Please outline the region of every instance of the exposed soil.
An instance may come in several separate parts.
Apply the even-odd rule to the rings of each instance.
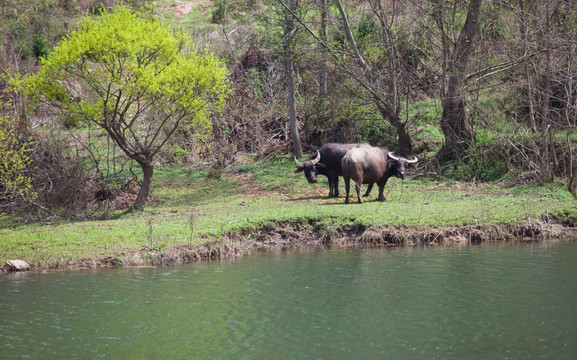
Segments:
[[[196,8],[194,7],[200,6],[200,11],[204,13],[208,11],[212,6],[214,0],[197,0],[193,1],[175,1],[171,4],[161,3],[157,3],[157,6],[161,8],[170,8],[173,12],[173,16],[177,18],[184,18]]]
[[[237,187],[238,191],[242,193],[244,197],[250,198],[267,197],[274,197],[281,198],[286,196],[275,191],[266,190],[259,184],[253,180],[250,173],[227,173],[222,176],[241,182],[241,185]]]
[[[239,232],[224,234],[219,239],[207,237],[205,244],[158,249],[146,249],[123,255],[58,264],[57,268],[46,269],[32,266],[31,270],[67,270],[119,266],[171,265],[213,260],[234,258],[255,252],[318,247],[379,247],[402,246],[467,246],[485,243],[502,243],[548,241],[568,241],[577,237],[577,229],[569,224],[562,224],[550,222],[542,222],[537,224],[499,227],[489,226],[448,227],[442,228],[416,228],[380,226],[367,226],[356,224],[341,226],[326,225],[334,222],[323,219],[270,223],[256,228],[248,228]],[[11,270],[6,266],[0,270],[6,272]]]

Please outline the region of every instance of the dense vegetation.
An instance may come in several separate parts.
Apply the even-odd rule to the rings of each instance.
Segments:
[[[533,207],[535,192],[554,192],[554,199],[562,199],[558,211],[569,211],[571,201],[560,188],[577,195],[577,89],[576,85],[577,3],[565,0],[480,1],[342,0],[206,0],[184,1],[161,0],[152,2],[103,0],[10,0],[0,3],[1,137],[11,140],[0,145],[1,166],[0,203],[3,225],[9,227],[24,221],[68,219],[106,219],[119,216],[117,210],[144,204],[138,190],[151,185],[154,207],[167,200],[162,195],[174,180],[192,192],[187,195],[173,195],[195,207],[203,203],[185,183],[201,184],[206,177],[217,190],[198,185],[208,194],[225,193],[243,185],[229,177],[246,173],[263,180],[258,171],[273,171],[260,186],[273,186],[291,170],[288,162],[275,172],[276,160],[314,153],[314,149],[327,142],[365,142],[395,150],[398,154],[419,156],[420,162],[414,174],[425,180],[412,184],[429,191],[439,183],[470,182],[474,189],[479,182],[536,186],[519,205],[527,214],[491,217],[491,223],[509,223],[542,215],[552,207]],[[46,71],[68,52],[61,49],[74,40],[79,24],[97,23],[118,12],[121,6],[137,17],[161,25],[164,39],[186,37],[195,45],[184,54],[199,54],[202,63],[228,68],[227,88],[215,91],[219,103],[227,93],[225,106],[194,126],[184,126],[177,120],[170,128],[151,127],[172,109],[168,103],[190,89],[192,67],[181,72],[175,83],[152,84],[153,77],[144,74],[145,84],[137,82],[126,59],[144,65],[143,59],[157,59],[169,65],[174,61],[158,57],[155,50],[145,58],[143,48],[132,47],[139,37],[93,33],[81,42],[113,48],[105,40],[117,40],[114,58],[91,49],[74,61]],[[133,116],[141,105],[144,117],[123,127],[102,120],[115,111],[98,99],[104,89],[116,91],[127,82],[130,89],[153,90],[145,106],[140,98],[125,107],[123,116]],[[289,206],[285,219],[307,217],[308,210]],[[50,92],[29,86],[34,78],[49,78]],[[140,141],[146,128],[158,144],[143,150]],[[481,217],[471,204],[457,211],[478,222]],[[294,186],[278,185],[284,191],[306,191],[308,185],[296,181]],[[153,35],[148,41],[154,41],[154,34],[132,26],[123,32]],[[194,211],[185,210],[199,221],[183,221],[178,224],[209,222]],[[137,145],[128,149],[119,134],[129,135]],[[431,217],[442,226],[446,219],[439,211]],[[490,190],[489,194],[511,193],[518,196],[515,190]],[[158,168],[153,183],[148,167]],[[279,207],[277,194],[268,206]],[[324,216],[345,216],[340,210]],[[183,170],[187,177],[168,175]],[[184,42],[175,39],[179,52]],[[423,214],[422,205],[411,211]],[[214,234],[214,227],[203,232]]]

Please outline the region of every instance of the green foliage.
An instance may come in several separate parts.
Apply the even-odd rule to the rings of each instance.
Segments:
[[[499,142],[495,135],[491,132],[487,130],[482,129],[476,134],[475,142],[462,153],[459,161],[442,164],[441,165],[443,175],[447,176],[452,179],[460,181],[483,181],[481,182],[495,181],[501,179],[508,172],[506,155],[509,153],[507,147]]]
[[[444,136],[439,125],[443,110],[439,100],[430,99],[418,101],[408,105],[410,106],[401,108],[400,116],[409,126],[409,130],[413,135],[414,142],[419,151],[426,152],[433,152],[440,148],[444,140]]]
[[[52,53],[41,61],[41,68],[38,73],[25,79],[25,93],[37,101],[43,101],[62,110],[68,123],[74,123],[74,118],[102,128],[125,154],[139,164],[143,171],[144,182],[134,206],[142,206],[148,194],[152,177],[153,159],[170,140],[178,129],[185,128],[191,129],[200,134],[208,133],[211,127],[209,116],[213,111],[222,109],[228,91],[227,70],[222,61],[209,52],[196,52],[184,31],[174,35],[172,30],[162,25],[148,8],[137,12],[121,5],[110,13],[103,8],[97,17],[85,16],[74,31],[56,47]]]
[[[366,18],[364,18],[359,24],[357,29],[356,38],[360,40],[368,36],[369,35],[373,34],[374,30],[374,23],[370,20]]]
[[[212,21],[215,23],[220,23],[224,22],[226,11],[227,4],[227,0],[215,0],[213,6],[214,7],[212,15]]]
[[[22,59],[38,59],[48,54],[53,45],[67,32],[67,28],[74,22],[73,18],[76,11],[82,10],[73,4],[74,0],[61,1],[57,0],[29,0],[25,1],[9,0],[2,0],[0,4],[0,33],[3,37],[1,51],[12,50],[11,46],[3,46],[7,44],[14,44],[13,48]],[[82,6],[88,6],[97,0],[83,1]],[[27,67],[25,63],[21,65],[20,70]]]
[[[251,172],[256,170],[258,168],[254,165],[250,164],[245,164],[237,167],[236,167],[235,171],[238,173],[246,173]]]
[[[477,132],[475,138],[475,142],[477,145],[490,147],[489,146],[497,145],[498,144],[497,137],[493,132],[487,129],[480,128]]]
[[[262,99],[264,91],[265,81],[264,75],[256,68],[250,68],[245,75],[247,79],[248,85],[253,93],[253,97],[257,100]]]
[[[417,125],[437,125],[441,120],[443,109],[440,100],[435,99],[423,100],[412,103],[408,107],[402,107],[400,117],[409,121],[407,122],[413,122]]]
[[[178,146],[174,146],[174,148],[173,148],[175,156],[179,159],[181,159],[187,155],[188,153],[188,151]]]
[[[32,190],[31,179],[27,171],[31,166],[31,160],[28,155],[32,150],[33,143],[23,138],[21,133],[15,127],[16,124],[10,119],[0,115],[0,201],[9,201],[18,198],[24,199],[26,201],[31,201],[38,195]]]
[[[28,79],[26,92],[30,95],[41,94],[47,102],[62,108],[70,115],[105,126],[117,123],[120,127],[129,122],[132,133],[149,132],[152,123],[160,121],[168,114],[180,121],[206,129],[210,128],[208,117],[212,102],[218,107],[222,106],[228,90],[226,83],[226,70],[220,61],[210,54],[193,52],[184,33],[173,35],[171,30],[162,26],[157,20],[146,13],[134,12],[124,7],[120,7],[112,13],[105,12],[97,18],[84,17],[78,29],[56,47],[51,55],[42,61],[41,71]]]
[[[346,142],[367,142],[375,146],[384,146],[389,147],[396,143],[395,138],[395,130],[390,124],[379,117],[375,116],[375,111],[373,107],[369,105],[353,103],[355,104],[343,106],[339,110],[341,115],[335,118],[337,128],[344,129],[341,131],[350,133]]]
[[[79,24],[78,29],[60,43],[49,56],[42,60],[40,72],[25,79],[26,93],[36,100],[45,102],[63,110],[67,122],[73,124],[75,119],[95,124],[105,130],[122,150],[130,157],[142,164],[149,161],[167,142],[179,127],[184,126],[195,129],[200,133],[206,133],[210,128],[209,114],[223,106],[225,97],[228,93],[227,71],[222,62],[210,53],[195,51],[185,33],[173,34],[172,30],[163,26],[149,11],[134,11],[122,6],[110,13],[103,9],[98,17],[84,17]]]
[[[543,186],[540,185],[536,183],[530,183],[526,185],[522,185],[516,186],[512,189],[512,193],[520,196],[524,196],[528,194],[542,198],[558,199],[573,200],[574,198],[572,194],[564,187],[549,183]]]
[[[486,2],[481,7],[481,18],[479,22],[480,26],[478,30],[481,39],[492,42],[505,39],[510,36],[511,30],[506,23],[502,14],[506,10],[500,5],[493,2]]]
[[[19,53],[21,57],[26,59],[31,58],[33,53],[32,48],[32,37],[28,33],[25,22],[16,22],[13,24],[11,24],[10,35],[14,43],[15,50]]]
[[[354,141],[359,142],[367,142],[374,146],[382,146],[393,150],[396,146],[396,129],[383,119],[378,118],[376,119],[370,119],[362,121],[361,136]]]
[[[48,56],[51,50],[50,45],[48,40],[45,36],[44,34],[39,34],[35,37],[33,47],[35,57],[39,59]]]

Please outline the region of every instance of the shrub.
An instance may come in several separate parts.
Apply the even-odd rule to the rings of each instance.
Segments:
[[[470,146],[462,153],[459,161],[440,164],[442,174],[455,180],[464,181],[480,181],[484,182],[498,180],[508,173],[507,163],[508,164],[506,157],[509,152],[506,145],[493,141],[489,141],[489,138],[483,138],[483,135],[478,135],[475,143]]]
[[[0,209],[9,209],[22,202],[27,203],[31,201],[36,197],[36,193],[32,189],[31,180],[29,171],[31,168],[32,162],[30,158],[33,142],[29,140],[23,131],[18,129],[14,121],[6,117],[0,116]]]
[[[51,49],[50,44],[48,40],[44,35],[45,34],[39,34],[35,36],[33,46],[34,53],[35,57],[39,59],[45,57],[49,54]]]
[[[52,135],[39,138],[35,145],[34,151],[29,154],[35,170],[31,173],[32,188],[38,195],[34,205],[40,209],[58,216],[71,217],[82,214],[91,209],[91,205],[95,205],[95,194],[99,183],[89,169],[88,165],[89,161],[71,148],[67,140],[62,137]]]
[[[216,24],[218,24],[223,23],[225,18],[226,12],[226,1],[228,0],[215,0],[214,3],[214,9],[212,15],[212,22]]]

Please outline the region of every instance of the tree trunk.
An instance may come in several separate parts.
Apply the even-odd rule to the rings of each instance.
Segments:
[[[525,79],[527,83],[527,96],[528,114],[530,121],[531,128],[533,133],[537,133],[537,127],[535,117],[534,104],[533,93],[532,76],[530,70],[530,65],[529,61],[524,61],[524,71]],[[529,42],[528,31],[529,16],[525,6],[526,6],[525,1],[519,1],[520,13],[520,27],[521,39],[523,46],[524,55],[528,54],[530,50],[530,46]]]
[[[570,44],[567,49],[567,68],[565,89],[566,93],[564,113],[564,119],[570,131],[567,132],[568,153],[569,163],[568,170],[566,170],[568,178],[569,178],[567,188],[576,199],[577,197],[577,161],[574,147],[571,146],[570,137],[575,132],[576,120],[573,116],[575,109],[573,108],[576,103],[574,99],[574,75],[572,71],[573,67],[573,54],[575,54],[577,46],[576,44]]]
[[[467,121],[466,110],[466,102],[464,96],[465,75],[468,69],[469,59],[473,49],[473,40],[476,33],[482,0],[470,0],[467,17],[449,61],[446,60],[450,51],[446,34],[444,30],[442,15],[439,7],[435,12],[435,18],[442,33],[444,58],[447,65],[443,72],[446,80],[442,82],[441,94],[441,100],[443,108],[443,115],[440,125],[445,137],[445,142],[437,157],[446,160],[456,160],[471,139],[472,133]]]
[[[148,196],[150,191],[152,180],[153,175],[154,167],[151,160],[150,161],[140,162],[139,163],[143,172],[143,178],[141,187],[139,191],[133,207],[137,209],[145,205]]]
[[[549,2],[545,3],[545,26],[543,30],[541,46],[545,49],[545,65],[542,88],[540,90],[542,95],[541,100],[541,106],[539,115],[540,119],[540,144],[538,157],[540,164],[540,175],[537,180],[542,184],[553,179],[553,167],[549,145],[548,137],[553,122],[550,117],[551,83],[550,79],[553,73],[552,69],[550,29],[551,25],[550,22],[551,10],[549,6]]]
[[[382,118],[388,120],[390,124],[396,128],[398,138],[397,147],[395,150],[396,154],[405,157],[409,156],[412,152],[412,141],[410,135],[407,130],[405,124],[397,113],[391,111],[385,108],[377,103],[377,107]]]
[[[577,162],[573,161],[571,165],[571,172],[567,186],[568,191],[572,194],[575,199],[577,199]]]
[[[292,60],[288,59],[286,64],[287,70],[288,103],[289,117],[291,135],[293,142],[293,152],[296,157],[302,157],[303,155],[298,125],[296,115],[296,111],[295,88],[293,74],[293,67]]]
[[[568,158],[569,156],[568,163],[569,170],[567,188],[569,192],[573,195],[573,197],[577,199],[577,160],[575,157],[575,150],[571,143],[570,137],[571,133],[567,133],[567,145],[569,151]]]
[[[295,29],[292,13],[286,12],[285,21],[285,28],[284,49],[286,58],[285,61],[285,66],[287,82],[288,98],[287,102],[288,106],[291,135],[293,142],[293,152],[296,157],[302,157],[303,155],[296,114],[296,108],[294,76],[293,61],[292,41]],[[289,9],[293,14],[295,10],[295,0],[290,0],[289,5]]]
[[[445,137],[445,142],[439,154],[441,159],[454,160],[458,159],[459,155],[467,146],[467,142],[471,140],[472,135],[469,127],[467,123],[466,108],[466,102],[462,95],[456,91],[449,91],[447,95],[442,100],[443,113],[440,125]]]
[[[399,118],[397,129],[398,140],[397,151],[398,155],[405,157],[408,157],[412,152],[412,141],[410,135],[407,130],[404,122]]]
[[[319,93],[321,97],[325,95],[327,86],[327,51],[326,47],[322,44],[321,53],[321,60],[319,78]],[[321,14],[321,40],[324,44],[328,44],[328,13],[327,0],[320,0]]]

